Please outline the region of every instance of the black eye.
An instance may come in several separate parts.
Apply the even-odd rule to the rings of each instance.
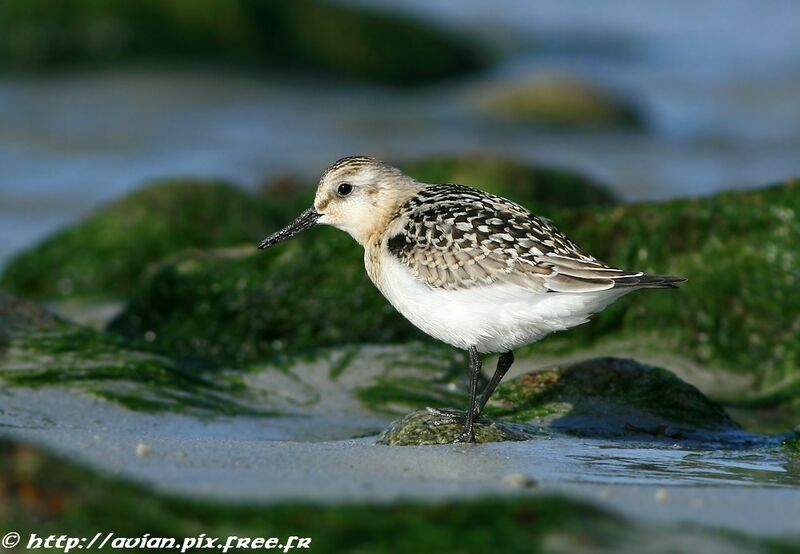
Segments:
[[[337,193],[341,196],[347,196],[352,190],[352,185],[348,183],[340,183],[337,188]]]

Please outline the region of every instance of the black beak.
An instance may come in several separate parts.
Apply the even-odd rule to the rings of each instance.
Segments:
[[[269,236],[260,243],[259,248],[264,249],[268,248],[281,241],[292,237],[305,230],[310,228],[316,224],[321,215],[315,211],[313,207],[304,211],[294,220],[285,227]]]

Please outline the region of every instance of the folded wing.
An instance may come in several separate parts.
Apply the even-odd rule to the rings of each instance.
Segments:
[[[413,271],[417,278],[433,287],[453,290],[487,285],[498,282],[512,284],[539,292],[594,292],[619,287],[671,287],[684,279],[678,277],[645,275],[639,272],[627,272],[599,261],[582,250],[544,218],[537,217],[521,206],[500,197],[460,185],[433,185],[424,189],[401,209],[398,215],[406,221],[401,231],[388,239],[389,251]]]

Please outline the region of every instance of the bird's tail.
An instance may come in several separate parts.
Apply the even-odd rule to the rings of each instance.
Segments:
[[[677,288],[679,284],[687,281],[687,277],[677,276],[643,274],[638,276],[627,276],[614,279],[614,288]]]

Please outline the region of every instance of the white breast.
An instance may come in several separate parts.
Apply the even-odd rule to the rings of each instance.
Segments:
[[[589,316],[601,310],[628,291],[624,289],[614,289],[589,293],[538,293],[512,284],[494,284],[458,290],[435,289],[416,279],[410,270],[389,253],[383,253],[380,260],[380,271],[374,278],[375,284],[394,307],[418,328],[437,339],[462,349],[474,346],[482,353],[505,352],[539,340],[551,332],[567,329],[586,322]]]

